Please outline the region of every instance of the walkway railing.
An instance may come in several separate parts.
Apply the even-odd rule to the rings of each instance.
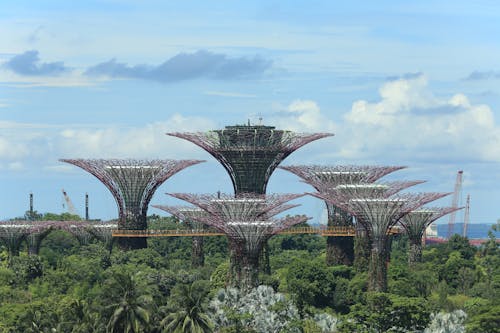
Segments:
[[[112,233],[113,237],[182,237],[205,236],[220,236],[225,234],[215,230],[178,229],[157,230],[149,229],[147,230],[113,230]],[[356,235],[356,231],[354,227],[349,227],[337,226],[335,227],[301,227],[289,228],[278,233],[281,234],[317,234],[322,236],[339,237],[352,237]],[[398,234],[403,232],[399,227],[392,227],[388,234]]]

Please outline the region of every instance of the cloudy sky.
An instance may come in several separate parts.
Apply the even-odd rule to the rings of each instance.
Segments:
[[[495,1],[375,1],[356,1],[343,4],[330,1],[224,1],[96,0],[82,1],[21,0],[0,2],[0,219],[22,216],[29,207],[29,192],[35,195],[35,209],[41,212],[64,212],[61,188],[66,189],[80,214],[84,214],[84,192],[89,192],[91,218],[116,218],[116,205],[104,186],[84,171],[57,161],[61,158],[194,158],[207,160],[172,177],[158,191],[151,203],[171,203],[164,192],[200,192],[231,191],[229,177],[212,157],[194,145],[164,135],[169,131],[202,131],[250,121],[302,132],[334,132],[335,136],[309,144],[290,156],[283,164],[373,164],[404,165],[409,167],[392,175],[390,179],[420,179],[428,181],[412,191],[453,191],[457,170],[464,170],[463,202],[470,193],[472,223],[491,223],[500,217],[500,120],[500,31],[500,5]],[[271,178],[269,192],[311,191],[294,176],[279,169]],[[305,198],[301,210],[319,221],[324,207],[317,199]],[[451,196],[437,204],[450,205]],[[151,207],[150,213],[161,213]]]

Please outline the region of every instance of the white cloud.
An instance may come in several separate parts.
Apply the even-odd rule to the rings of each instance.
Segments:
[[[307,100],[299,100],[292,101],[285,109],[280,108],[278,116],[271,117],[270,122],[271,123],[279,128],[300,132],[321,131],[325,131],[334,132],[336,127],[333,121],[323,114],[321,112],[319,107],[315,101]]]
[[[211,120],[200,117],[186,117],[179,114],[175,114],[165,121],[148,124],[141,127],[128,127],[101,125],[96,128],[95,124],[86,128],[81,125],[74,125],[70,124],[54,126],[43,124],[6,122],[0,122],[0,126],[3,130],[0,140],[0,168],[4,170],[20,171],[34,168],[48,172],[66,172],[72,169],[58,166],[58,158],[167,158],[180,159],[193,158],[202,159],[206,158],[206,153],[200,148],[193,144],[179,138],[167,136],[166,132],[182,132],[203,131],[212,129],[216,126]]]
[[[6,160],[10,161],[15,160],[26,157],[29,153],[29,149],[28,145],[24,142],[17,142],[9,136],[0,136],[0,160]]]
[[[402,79],[386,83],[380,88],[380,100],[374,103],[363,100],[354,102],[350,112],[344,115],[345,122],[337,136],[342,147],[341,154],[347,157],[362,157],[391,156],[413,160],[437,158],[437,159],[500,161],[500,129],[495,123],[492,110],[486,105],[473,105],[464,94],[456,94],[448,99],[434,96],[428,87],[426,76],[420,76],[413,79]]]
[[[166,121],[148,124],[142,127],[125,128],[113,126],[100,129],[79,129],[73,128],[60,131],[59,135],[57,151],[65,157],[99,157],[103,158],[120,157],[150,158],[161,157],[177,158],[180,156],[199,155],[200,149],[184,140],[168,136],[164,133],[171,132],[202,131],[214,128],[215,124],[210,120],[200,117],[185,117],[179,114],[175,114]]]

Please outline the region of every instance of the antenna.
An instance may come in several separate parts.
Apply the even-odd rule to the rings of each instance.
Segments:
[[[85,220],[89,220],[89,197],[88,193],[85,193]]]
[[[34,202],[33,198],[33,194],[31,191],[29,195],[29,199],[30,207],[29,205],[30,216],[33,216],[34,209],[34,205],[33,202]]]

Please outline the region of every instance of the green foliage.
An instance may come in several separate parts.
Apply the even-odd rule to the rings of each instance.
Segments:
[[[210,280],[212,284],[212,289],[216,290],[220,289],[225,288],[228,282],[229,266],[229,261],[225,261],[220,264],[213,272],[210,278]]]
[[[426,301],[421,298],[411,298],[376,292],[368,292],[366,295],[366,304],[357,304],[353,306],[345,321],[341,324],[339,328],[341,332],[346,332],[353,329],[362,329],[368,332],[386,332],[415,331],[424,329],[429,322],[431,311]]]
[[[494,238],[478,249],[470,246],[464,238],[455,235],[449,243],[426,247],[423,252],[423,262],[411,268],[407,267],[405,241],[394,239],[388,271],[389,293],[367,293],[367,273],[345,266],[326,267],[324,238],[312,235],[294,236],[281,235],[270,240],[271,275],[261,275],[261,281],[270,286],[249,295],[236,294],[226,290],[225,300],[208,312],[217,332],[370,332],[416,331],[430,333],[445,332],[464,332],[466,324],[468,332],[496,332],[500,294],[500,249]],[[102,242],[80,245],[72,235],[62,231],[54,231],[41,243],[40,256],[27,257],[23,252],[8,267],[6,251],[0,252],[0,332],[65,332],[78,333],[116,331],[163,332],[160,323],[164,320],[164,330],[176,327],[183,331],[205,313],[204,298],[216,299],[220,288],[225,287],[228,268],[227,238],[223,237],[205,237],[205,267],[191,269],[191,240],[187,237],[149,240],[147,249],[123,252],[116,248],[110,253]],[[174,219],[151,216],[151,227],[174,228],[180,227]]]
[[[467,332],[482,333],[500,333],[500,305],[492,306],[486,304],[478,307],[472,311],[468,321],[466,325]]]
[[[104,292],[108,304],[104,307],[111,310],[112,312],[107,325],[107,332],[112,333],[136,333],[141,332],[149,326],[150,310],[153,304],[152,295],[152,291],[150,287],[140,274],[132,274],[128,272],[123,272],[115,271],[109,279],[105,281]]]
[[[17,256],[12,258],[11,263],[11,268],[15,275],[17,283],[21,282],[23,283],[27,283],[43,275],[44,266],[40,257],[38,256]]]
[[[205,312],[205,305],[210,288],[210,283],[207,281],[196,281],[190,284],[178,284],[172,291],[171,303],[169,306],[170,313],[161,321],[160,325],[163,332],[170,332],[187,333],[191,332],[204,333],[209,333],[213,331],[213,325],[211,320]]]
[[[41,220],[46,221],[82,221],[81,217],[75,214],[71,214],[67,212],[66,212],[59,214],[49,213],[45,213],[41,219]]]

